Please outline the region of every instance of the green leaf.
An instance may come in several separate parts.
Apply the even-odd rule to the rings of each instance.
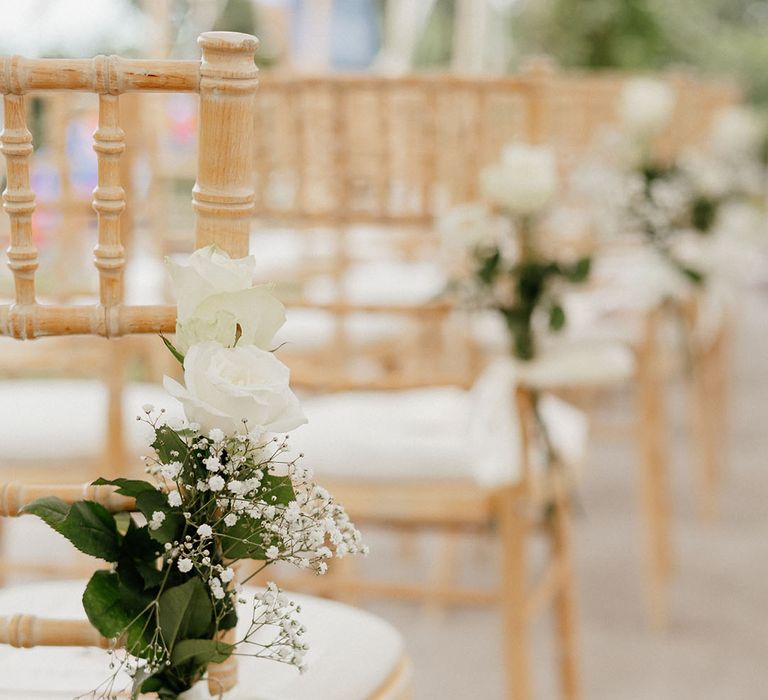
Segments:
[[[51,527],[58,531],[61,524],[66,518],[70,509],[70,505],[56,497],[51,496],[38,499],[28,504],[22,508],[20,512],[35,515],[39,517]]]
[[[60,532],[64,535],[80,550],[89,555],[103,559],[109,562],[116,562],[120,552],[120,537],[118,533],[114,516],[99,504],[91,501],[80,501],[73,504],[67,517],[61,525]]]
[[[175,461],[184,462],[186,459],[189,451],[187,445],[177,433],[167,425],[157,426],[155,433],[155,439],[151,445],[155,450],[161,463],[167,464]]]
[[[268,504],[273,505],[279,504],[286,505],[295,500],[296,497],[291,480],[289,476],[280,476],[269,474],[265,474],[259,488],[259,494]]]
[[[117,574],[102,570],[94,573],[89,582],[83,595],[82,602],[87,616],[92,625],[104,636],[108,638],[113,638],[123,633],[135,616],[127,610],[120,595],[119,578]]]
[[[182,366],[183,368],[184,362],[184,355],[174,346],[172,342],[167,339],[163,334],[160,334],[160,337],[166,347]]]
[[[222,545],[222,554],[225,559],[251,559],[266,560],[265,550],[258,522],[248,517],[242,517],[232,527],[220,526],[220,537]]]
[[[141,683],[140,688],[140,692],[145,693],[154,692],[160,690],[162,686],[162,681],[155,676],[150,676]]]
[[[177,639],[185,639],[191,637],[199,637],[206,633],[211,625],[213,611],[209,596],[204,584],[199,577],[193,577],[185,583],[166,590],[160,597],[158,605],[158,615],[159,627],[166,645],[169,649],[173,647]]]
[[[590,257],[585,257],[580,259],[573,265],[563,271],[563,275],[572,283],[580,283],[585,281],[589,277],[592,262]]]
[[[566,319],[565,312],[562,306],[556,303],[550,308],[549,319],[549,326],[552,331],[560,331],[565,325]]]
[[[486,255],[478,254],[478,259],[480,266],[476,273],[480,281],[486,285],[491,285],[499,271],[499,267],[501,260],[501,253],[498,249],[494,249],[490,254]]]
[[[116,562],[120,552],[120,538],[114,517],[100,504],[90,501],[78,501],[70,506],[59,499],[52,497],[37,500],[25,507],[23,512],[36,515],[42,519],[50,526],[68,539],[78,549],[86,554],[111,562]]]
[[[146,481],[120,478],[110,480],[100,477],[93,482],[93,485],[111,485],[117,487],[116,492],[121,495],[129,497],[136,497],[140,494],[147,491],[155,491],[156,489],[154,485]]]
[[[718,204],[716,200],[701,196],[693,202],[691,210],[691,222],[694,228],[700,232],[705,233],[709,232],[716,219],[718,208]]]
[[[148,529],[148,535],[154,540],[161,543],[172,542],[178,539],[185,523],[183,515],[180,511],[169,506],[166,494],[155,489],[140,493],[136,498],[137,509],[150,521],[154,512],[159,511],[165,514],[165,519],[158,529]]]
[[[186,662],[192,662],[197,666],[205,666],[211,663],[223,663],[234,651],[234,646],[217,640],[207,639],[186,639],[175,645],[171,655],[171,661],[173,665],[179,665]]]

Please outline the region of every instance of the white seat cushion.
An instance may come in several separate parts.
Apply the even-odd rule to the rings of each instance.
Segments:
[[[349,302],[363,304],[423,304],[436,298],[446,289],[447,281],[444,273],[436,263],[421,261],[386,261],[352,264],[345,272],[341,281],[342,297]],[[317,302],[330,302],[337,298],[332,280],[328,278],[319,278],[306,289],[307,298]]]
[[[275,347],[285,342],[287,351],[295,347],[303,349],[321,348],[329,346],[333,339],[339,319],[329,312],[317,309],[305,308],[294,308],[288,313],[285,325],[278,332],[274,340]],[[346,338],[356,345],[374,344],[402,336],[408,330],[408,320],[400,316],[389,314],[370,314],[354,313],[341,320]]]
[[[623,343],[594,341],[596,342],[566,342],[546,348],[539,356],[528,362],[518,362],[520,382],[532,388],[541,389],[576,388],[595,388],[619,385],[628,380],[634,374],[635,360],[633,352]]]
[[[633,374],[635,367],[635,357],[627,342],[617,340],[613,333],[606,337],[596,337],[591,333],[586,338],[577,333],[578,338],[558,335],[549,336],[541,346],[536,357],[529,361],[516,361],[519,381],[535,389],[591,388],[617,385],[627,381]],[[493,312],[479,314],[473,321],[472,331],[475,338],[488,352],[501,356],[509,355],[509,334],[498,314]]]
[[[306,638],[310,648],[306,658],[309,670],[301,676],[295,668],[278,663],[242,657],[238,658],[240,683],[232,697],[241,700],[365,700],[381,687],[397,667],[404,655],[403,643],[399,634],[391,625],[368,613],[337,603],[308,596],[289,594],[301,607],[300,620],[307,628]],[[93,689],[109,676],[107,653],[101,649],[57,648],[17,649],[0,645],[0,697],[16,700],[64,700]],[[80,600],[86,583],[76,581],[28,585],[0,590],[0,614],[25,613],[65,619],[85,619]],[[245,632],[249,619],[248,612],[240,616]]]
[[[0,461],[24,459],[66,459],[95,456],[103,449],[107,426],[107,388],[99,380],[57,379],[31,380],[9,380],[0,382]],[[123,405],[127,441],[130,448],[139,453],[145,453],[151,440],[151,429],[144,423],[135,420],[145,403],[167,408],[171,416],[181,417],[180,406],[168,396],[161,386],[153,384],[129,384],[124,388]]]
[[[393,480],[420,479],[473,479],[484,485],[518,482],[521,469],[519,427],[514,399],[516,367],[504,362],[492,364],[470,391],[447,387],[383,392],[346,392],[307,398],[302,403],[309,422],[292,433],[292,451],[305,453],[305,464],[316,471],[320,482],[326,476],[358,479]],[[580,463],[586,448],[587,425],[583,414],[553,397],[543,397],[542,413],[556,447],[567,462]]]
[[[471,405],[468,392],[452,388],[429,388],[431,389],[385,392],[348,392],[308,398],[301,402],[309,422],[294,431],[291,441],[295,450],[305,453],[305,464],[316,471],[321,482],[324,475],[364,478],[375,476],[394,479],[423,478],[464,478],[471,476],[476,456],[470,435]]]

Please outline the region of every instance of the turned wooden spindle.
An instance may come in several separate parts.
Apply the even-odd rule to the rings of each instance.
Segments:
[[[196,247],[217,244],[234,258],[247,255],[251,220],[254,204],[254,123],[257,70],[254,59],[258,41],[253,36],[232,32],[206,32],[197,40],[202,49],[198,160],[198,170],[192,198],[196,216]]]
[[[35,207],[35,195],[31,188],[29,164],[33,150],[32,137],[26,123],[25,97],[21,95],[6,94],[4,98],[4,125],[0,138],[0,148],[6,160],[7,184],[3,194],[4,208],[10,218],[10,245],[7,251],[8,264],[14,275],[16,304],[22,307],[35,305],[35,272],[38,266],[37,250],[33,242],[32,217]],[[8,333],[18,338],[34,337],[33,315],[16,320],[11,314]]]
[[[107,316],[107,336],[119,333],[113,308],[122,303],[123,291],[123,272],[125,264],[125,257],[120,235],[120,218],[125,206],[125,194],[120,181],[120,159],[125,149],[125,135],[119,124],[119,105],[117,94],[99,94],[99,118],[98,127],[94,134],[94,149],[97,155],[98,169],[98,181],[93,193],[93,206],[98,218],[98,243],[94,250],[95,264],[99,273],[99,298]]]
[[[0,517],[18,517],[25,506],[40,498],[52,496],[57,497],[70,504],[80,500],[90,500],[100,504],[112,513],[135,511],[135,500],[118,494],[114,487],[106,485],[95,486],[89,483],[83,484],[71,484],[53,485],[45,483],[37,484],[29,484],[17,482],[0,483]]]
[[[38,646],[73,646],[109,648],[110,640],[102,637],[88,620],[73,620],[42,618],[32,615],[18,614],[11,616],[0,616],[0,644],[7,644],[13,647],[22,648],[30,648]]]
[[[250,227],[255,197],[254,129],[256,108],[257,70],[254,59],[258,41],[250,35],[231,32],[208,32],[199,37],[198,42],[202,50],[198,161],[197,180],[193,190],[193,205],[196,216],[196,248],[216,244],[233,257],[242,257],[248,254]],[[237,680],[236,657],[231,657],[223,663],[209,665],[208,684],[211,694],[235,687]],[[235,629],[220,635],[223,641],[231,643],[235,638]]]

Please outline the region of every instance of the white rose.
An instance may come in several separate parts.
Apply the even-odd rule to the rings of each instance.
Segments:
[[[510,144],[504,148],[500,162],[483,170],[480,176],[481,191],[490,201],[512,213],[522,215],[531,214],[540,210],[550,203],[556,192],[558,185],[558,175],[554,155],[549,148],[524,144]]]
[[[485,204],[475,202],[455,206],[441,216],[438,222],[438,229],[443,243],[450,249],[465,249],[483,245],[497,243],[499,236],[499,222],[494,219],[489,209]]]
[[[753,111],[741,106],[732,106],[721,110],[717,113],[713,121],[711,135],[712,148],[717,155],[727,158],[753,156],[759,148],[763,133],[763,125],[758,117]]]
[[[164,385],[167,391],[182,403],[188,421],[199,424],[203,433],[218,428],[230,434],[244,431],[243,420],[247,420],[247,431],[252,432],[287,432],[306,422],[298,401],[289,386],[289,369],[271,353],[254,346],[239,346],[228,349],[213,340],[190,347],[184,362],[184,377],[186,388],[169,377],[164,377]]]
[[[252,256],[233,260],[213,245],[193,252],[186,265],[167,260],[178,303],[176,335],[176,345],[183,354],[193,345],[213,339],[226,347],[234,344],[238,325],[242,334],[239,342],[245,345],[256,345],[265,349],[285,320],[284,306],[274,297],[266,286],[251,287],[255,268],[255,261]]]
[[[670,86],[662,80],[647,78],[637,78],[626,84],[620,98],[619,116],[622,123],[627,130],[634,135],[645,138],[653,137],[663,129],[671,118],[676,99],[674,92]]]

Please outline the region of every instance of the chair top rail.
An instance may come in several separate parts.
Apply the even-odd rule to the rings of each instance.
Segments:
[[[399,88],[431,86],[465,88],[475,90],[486,88],[529,89],[535,85],[530,76],[520,75],[498,76],[477,76],[443,73],[410,74],[397,76],[362,74],[305,74],[277,71],[265,71],[260,74],[260,84],[262,88],[283,87],[333,87],[366,88],[388,87]]]
[[[90,59],[30,59],[19,56],[0,57],[0,93],[21,95],[29,92],[59,90],[88,92],[116,95],[133,91],[168,92],[200,92],[200,61],[190,60],[164,60],[128,59],[114,55],[108,56],[100,55]]]

